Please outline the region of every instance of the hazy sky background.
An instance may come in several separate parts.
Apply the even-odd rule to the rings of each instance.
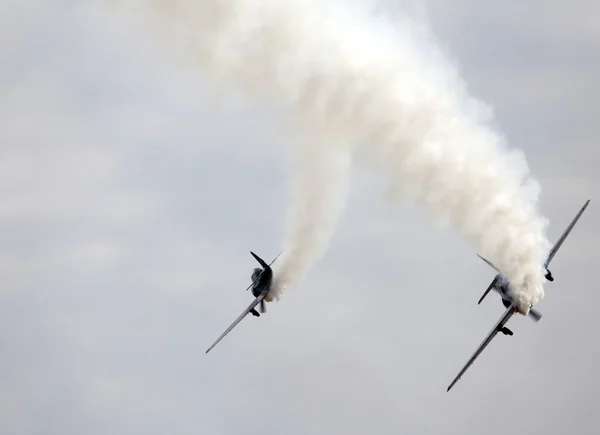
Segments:
[[[475,305],[494,275],[465,241],[449,230],[438,230],[420,207],[387,202],[384,180],[371,173],[355,173],[351,200],[327,252],[302,285],[285,293],[263,318],[248,318],[206,357],[203,352],[251,300],[245,289],[255,263],[249,249],[270,260],[281,250],[287,206],[289,142],[271,113],[246,102],[223,104],[206,94],[210,86],[192,65],[165,57],[133,19],[92,2],[4,0],[0,6],[0,269],[0,431],[4,434],[355,434],[461,434],[598,433],[600,389],[598,334],[599,287],[595,280],[598,209],[599,173],[600,7],[596,1],[549,2],[532,0],[518,2],[428,1],[428,13],[440,41],[457,61],[472,93],[493,106],[497,124],[513,147],[524,149],[534,176],[542,183],[541,209],[550,220],[549,237],[554,242],[587,198],[593,201],[553,262],[554,283],[546,285],[546,297],[537,307],[545,316],[537,325],[520,316],[510,321],[513,337],[499,336],[449,394],[445,389],[504,310],[495,294],[479,306]]]

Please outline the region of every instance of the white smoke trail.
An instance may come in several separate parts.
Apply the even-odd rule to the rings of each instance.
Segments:
[[[351,154],[345,142],[338,142],[338,138],[324,131],[317,135],[311,130],[312,141],[309,137],[302,141],[297,140],[305,136],[301,132],[295,140],[296,144],[292,151],[293,158],[292,185],[292,202],[288,220],[287,234],[281,261],[270,292],[266,300],[278,299],[287,287],[296,285],[302,280],[314,262],[322,256],[333,233],[339,217],[347,198],[348,179],[351,168]]]
[[[460,78],[449,61],[442,56],[425,28],[407,17],[397,16],[394,22],[369,15],[375,2],[339,0],[161,0],[150,2],[160,21],[171,24],[170,31],[184,37],[198,62],[225,88],[235,87],[250,96],[268,100],[289,111],[294,121],[314,141],[312,145],[298,150],[305,160],[297,160],[295,194],[285,251],[276,282],[277,297],[288,281],[295,284],[322,253],[333,230],[343,203],[339,198],[346,177],[350,148],[359,142],[373,164],[394,175],[393,188],[426,205],[433,215],[454,225],[503,271],[512,284],[519,310],[524,313],[543,296],[541,267],[548,243],[545,237],[546,222],[535,209],[539,188],[531,178],[522,152],[508,150],[502,137],[491,128],[488,109],[468,95]],[[333,180],[319,184],[309,178],[313,172],[319,180]]]

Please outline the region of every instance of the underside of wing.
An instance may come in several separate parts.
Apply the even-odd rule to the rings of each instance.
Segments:
[[[480,345],[467,363],[459,373],[450,385],[447,390],[448,392],[456,384],[468,369],[474,362],[496,335],[504,326],[516,311],[516,308],[511,304],[507,309],[491,331],[488,335]]]
[[[550,251],[546,260],[545,265],[547,267],[565,240],[589,204],[590,200],[587,200],[585,204],[572,221],[555,244]]]
[[[259,295],[246,309],[227,329],[210,347],[205,353],[207,353],[221,341],[247,314],[260,303],[261,300],[265,297],[267,293],[265,292]]]

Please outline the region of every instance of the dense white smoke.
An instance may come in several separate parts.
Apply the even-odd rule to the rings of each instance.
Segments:
[[[236,88],[250,97],[277,104],[304,133],[294,152],[296,156],[292,204],[284,257],[278,267],[273,296],[278,297],[287,284],[296,285],[317,258],[321,256],[332,233],[343,205],[343,195],[351,157],[355,147],[377,168],[393,175],[393,190],[424,204],[435,218],[451,224],[470,240],[480,252],[495,263],[512,283],[519,309],[523,314],[543,296],[541,268],[548,244],[545,235],[546,221],[536,211],[539,187],[529,176],[527,164],[522,152],[507,150],[502,137],[490,127],[489,110],[468,95],[462,82],[451,63],[440,53],[426,27],[407,16],[396,15],[393,20],[373,15],[375,2],[342,0],[137,0],[142,10],[155,12],[156,23],[166,25],[164,35],[182,37],[198,63],[225,89]]]
[[[279,297],[286,288],[299,283],[315,261],[319,259],[326,249],[347,198],[348,179],[351,168],[351,153],[345,141],[339,142],[337,137],[324,130],[318,135],[313,129],[307,137],[301,133],[295,138],[292,153],[292,201],[288,219],[287,235],[281,261],[278,265],[271,292],[266,299],[270,301]]]

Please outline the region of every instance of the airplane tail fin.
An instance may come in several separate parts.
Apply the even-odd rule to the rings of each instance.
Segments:
[[[256,259],[263,269],[268,269],[270,266],[265,262],[261,258],[251,251],[250,250],[251,255]]]
[[[266,269],[270,267],[279,257],[282,253],[281,251],[273,260],[270,264],[266,264],[263,260],[254,253],[251,250],[250,252],[254,258],[258,261],[263,268],[264,269]]]

